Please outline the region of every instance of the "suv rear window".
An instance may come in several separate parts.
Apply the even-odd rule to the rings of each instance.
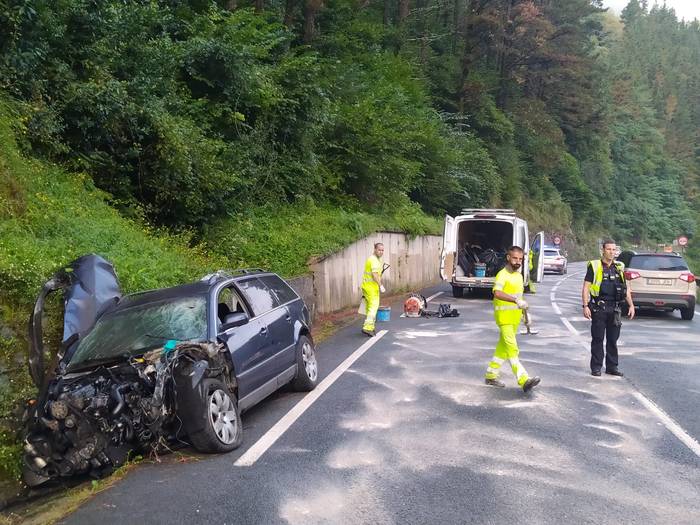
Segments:
[[[664,271],[681,271],[688,270],[688,266],[682,257],[675,256],[655,255],[633,255],[628,266],[630,268],[643,270]]]
[[[298,299],[296,292],[285,282],[281,278],[276,275],[265,275],[257,278],[264,283],[268,288],[272,290],[279,300],[279,304],[284,304],[294,300]]]
[[[237,283],[243,294],[248,301],[253,311],[253,316],[259,316],[280,305],[276,297],[258,278],[251,278]]]

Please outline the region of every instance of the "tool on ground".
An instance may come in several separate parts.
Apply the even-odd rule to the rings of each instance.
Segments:
[[[427,307],[427,302],[424,296],[416,293],[412,293],[406,300],[404,303],[404,313],[406,317],[421,317],[422,313]]]
[[[519,333],[522,335],[535,335],[539,333],[539,331],[532,328],[531,323],[531,319],[527,308],[523,310],[524,323],[526,327],[526,330]]]

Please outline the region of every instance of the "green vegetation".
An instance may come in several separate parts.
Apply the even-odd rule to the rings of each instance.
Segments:
[[[31,391],[24,370],[26,319],[39,286],[57,267],[86,252],[98,252],[113,261],[127,292],[187,281],[217,267],[266,266],[288,276],[303,272],[308,258],[325,255],[377,229],[394,229],[413,234],[440,232],[441,215],[466,207],[513,206],[537,229],[562,234],[571,252],[582,257],[595,253],[594,240],[610,234],[624,246],[665,244],[683,233],[691,238],[688,253],[696,265],[700,260],[700,247],[696,246],[700,189],[700,24],[680,22],[671,9],[631,0],[621,19],[603,11],[598,0],[454,0],[288,1],[284,2],[240,1],[7,0],[0,3],[0,173],[0,334],[2,415]],[[0,452],[0,469],[16,473],[14,437],[6,432]],[[59,338],[57,322],[48,337]]]

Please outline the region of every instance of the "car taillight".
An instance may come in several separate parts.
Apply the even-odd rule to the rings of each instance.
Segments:
[[[628,270],[624,272],[624,276],[626,280],[633,280],[638,278],[642,276],[639,273],[635,271]]]
[[[678,277],[682,280],[688,283],[691,283],[695,281],[695,277],[694,274],[690,273],[683,273]]]

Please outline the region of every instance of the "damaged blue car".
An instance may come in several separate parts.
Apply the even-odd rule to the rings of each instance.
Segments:
[[[81,474],[103,476],[125,461],[130,453],[144,453],[177,441],[189,443],[202,452],[216,453],[234,450],[242,441],[241,413],[287,384],[300,391],[311,391],[319,381],[309,310],[297,293],[279,276],[259,269],[216,272],[190,284],[122,296],[113,265],[95,254],[79,258],[47,281],[37,299],[30,321],[30,373],[39,390],[39,397],[29,405],[25,416],[24,479],[29,486]],[[46,297],[54,291],[63,291],[64,302],[63,343],[54,352],[45,351],[42,340],[42,322]]]

